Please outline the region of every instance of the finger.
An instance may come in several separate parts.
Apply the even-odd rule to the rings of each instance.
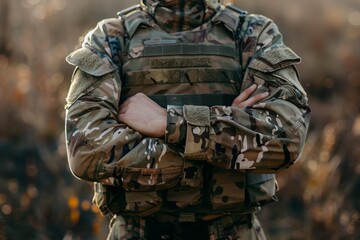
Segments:
[[[118,114],[117,118],[118,120],[119,121],[124,123],[125,121],[124,120],[124,116],[126,115],[122,114]]]
[[[119,108],[119,113],[125,113],[127,110],[130,103],[125,101],[125,102],[120,105]]]
[[[139,98],[138,100],[142,101],[140,102],[144,104],[144,103],[150,107],[159,107],[160,105],[153,100],[148,96],[144,94],[142,94]]]
[[[132,117],[130,116],[128,116],[130,115],[125,113],[122,113],[118,114],[117,118],[119,121],[128,125],[133,121],[131,121]]]
[[[248,99],[251,94],[256,90],[257,86],[258,85],[254,84],[252,85],[248,88],[243,91],[240,95],[235,98],[233,102],[234,104],[238,104]]]
[[[235,106],[237,106],[241,108],[246,107],[252,106],[257,103],[264,99],[265,98],[269,95],[269,92],[263,92],[265,93],[258,94],[254,96],[247,99],[247,100],[240,103]]]
[[[149,108],[155,107],[159,107],[159,105],[146,95],[140,92],[141,93],[138,93],[128,99],[130,101],[135,104],[134,105],[134,106],[138,106],[138,105],[150,107]]]
[[[144,100],[141,100],[142,98],[143,97],[138,94],[135,95],[130,97],[126,99],[122,103],[119,107],[119,112],[124,112],[124,110],[130,108],[130,107],[135,105],[135,107],[137,103],[140,103]]]
[[[148,96],[143,93],[140,93],[142,92],[136,94],[130,98],[131,100],[137,103],[149,103],[153,102]]]
[[[119,108],[123,108],[129,105],[132,101],[132,97],[125,99],[119,106]]]

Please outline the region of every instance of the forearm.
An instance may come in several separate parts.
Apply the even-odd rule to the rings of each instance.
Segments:
[[[293,164],[298,158],[302,151],[307,131],[310,114],[306,97],[293,84],[278,84],[267,88],[263,79],[248,73],[248,77],[260,86],[252,95],[256,95],[262,92],[270,92],[269,96],[261,102],[251,107],[241,108],[233,106],[216,106],[209,108],[202,106],[168,106],[168,122],[166,136],[166,141],[177,146],[185,158],[202,160],[206,160],[212,164],[228,169],[245,170],[261,172],[276,172]],[[296,78],[296,71],[286,70],[287,73],[292,73],[292,77]],[[251,86],[250,81],[244,86]],[[277,75],[282,76],[281,70]],[[195,112],[196,116],[189,114]],[[269,75],[268,78],[276,79]]]
[[[220,109],[211,109],[217,114],[213,118],[209,144],[208,157],[210,162],[228,169],[243,170],[248,170],[260,172],[276,172],[291,165],[298,159],[302,152],[306,135],[308,123],[307,111],[299,109],[292,104],[278,98],[277,100],[267,101],[249,108],[241,109],[232,109],[231,114]]]
[[[304,119],[304,112],[294,109],[291,111],[275,111],[280,109],[289,107],[289,103],[279,100],[276,102],[270,102],[256,105],[252,108],[220,107],[215,107],[209,108],[209,113],[211,121],[209,126],[202,126],[189,123],[178,107],[174,115],[175,108],[169,108],[169,122],[166,139],[169,143],[177,145],[183,152],[184,157],[193,159],[206,160],[211,163],[226,169],[247,170],[258,170],[264,172],[275,172],[290,165],[296,161],[302,150],[307,128],[307,119]]]
[[[136,191],[141,191],[153,189],[162,189],[174,186],[180,179],[182,175],[184,166],[183,160],[179,154],[173,150],[159,138],[151,138],[131,128],[125,123],[121,123],[117,121],[119,109],[118,105],[120,97],[120,82],[113,78],[111,73],[98,79],[102,83],[98,86],[92,87],[83,93],[74,103],[69,105],[66,116],[66,128],[68,159],[71,170],[75,176],[83,180],[99,182],[106,185],[119,186]],[[75,81],[83,76],[81,71],[75,77]],[[139,108],[130,106],[131,109],[142,112]],[[137,117],[131,121],[137,121]]]
[[[99,181],[108,175],[103,169],[106,169],[105,165],[118,160],[141,140],[142,136],[134,130],[128,128],[123,124],[119,124],[117,120],[118,103],[120,95],[120,86],[113,74],[109,74],[98,79],[102,83],[98,86],[92,87],[85,92],[72,104],[67,108],[66,115],[66,130],[68,159],[72,172],[78,177],[84,180],[93,181]],[[75,78],[82,78],[85,82],[84,73],[79,71],[75,74]]]

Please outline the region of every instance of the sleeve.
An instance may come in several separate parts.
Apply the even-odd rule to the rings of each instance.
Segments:
[[[68,56],[67,61],[76,67],[72,79],[67,98],[65,131],[67,152],[70,169],[75,176],[83,180],[101,183],[107,185],[121,186],[130,189],[148,188],[160,185],[164,188],[178,181],[183,168],[183,160],[167,147],[161,139],[152,139],[144,136],[122,123],[118,122],[117,118],[121,93],[121,80],[119,75],[118,66],[113,59],[117,59],[111,54],[121,54],[122,42],[121,25],[118,19],[103,21],[92,31],[86,37],[82,47]]]
[[[242,44],[242,51],[244,67],[244,75],[242,90],[255,83],[258,87],[254,94],[269,91],[269,96],[261,102],[251,107],[241,108],[230,106],[215,106],[211,107],[199,106],[168,106],[168,125],[165,139],[170,144],[177,145],[185,158],[205,160],[212,164],[225,169],[243,170],[260,173],[275,173],[290,166],[300,158],[303,149],[310,119],[310,110],[306,94],[299,81],[299,77],[294,65],[300,62],[300,58],[289,48],[284,45],[281,35],[277,27],[270,19],[258,15],[250,16],[243,26],[244,40]]]

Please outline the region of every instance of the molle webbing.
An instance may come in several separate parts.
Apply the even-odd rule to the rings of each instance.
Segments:
[[[147,57],[152,56],[164,56],[195,55],[213,55],[224,56],[233,58],[237,57],[236,56],[235,46],[208,45],[202,44],[182,44],[184,43],[175,44],[161,45],[153,43],[150,44],[145,42],[144,51],[143,49],[141,56]]]
[[[215,69],[191,69],[191,71],[184,72],[186,71],[180,68],[176,69],[165,69],[165,67],[160,71],[152,71],[134,72],[130,75],[126,77],[126,85],[129,86],[143,85],[166,84],[174,84],[187,83],[191,84],[196,83],[202,83],[206,84],[213,83],[221,83],[225,84],[229,83],[232,84],[241,83],[240,77],[236,75],[233,71],[218,71]],[[166,62],[162,62],[163,65],[168,64],[167,66],[174,66],[171,62],[164,61]]]
[[[158,104],[162,107],[166,107],[168,105],[177,105],[179,106],[188,105],[210,106],[209,107],[216,105],[221,105],[230,106],[236,96],[237,95],[229,94],[165,94],[163,95],[150,95],[149,97]]]
[[[187,57],[185,58],[172,58],[152,59],[151,62],[151,67],[154,69],[175,68],[184,68],[193,67],[191,68],[200,67],[211,67],[212,63],[211,59],[207,57]]]

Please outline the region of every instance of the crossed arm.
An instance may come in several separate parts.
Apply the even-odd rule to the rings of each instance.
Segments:
[[[144,94],[136,94],[125,101],[119,108],[118,120],[124,123],[133,129],[146,136],[159,138],[164,137],[166,128],[167,120],[167,116],[166,109],[162,108],[156,103]],[[268,96],[270,94],[266,92],[252,96],[251,95],[256,89],[258,85],[253,84],[233,100],[232,106],[242,108],[252,106]]]

